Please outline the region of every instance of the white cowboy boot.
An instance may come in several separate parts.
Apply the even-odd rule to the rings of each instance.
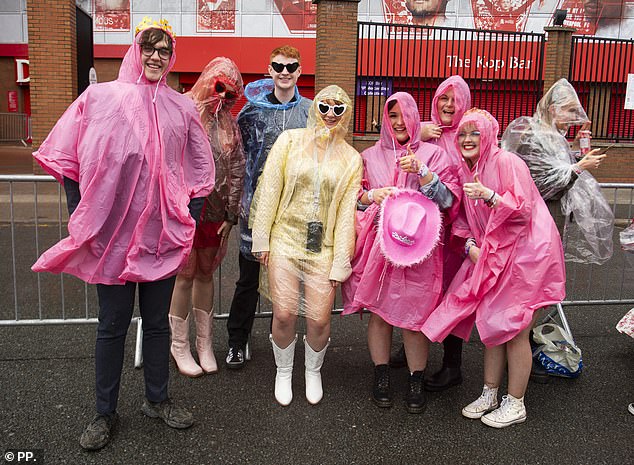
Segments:
[[[309,402],[314,405],[319,403],[323,396],[323,392],[321,376],[320,372],[326,351],[330,343],[330,339],[329,338],[324,348],[320,351],[316,352],[312,349],[304,336],[305,354],[305,371],[306,393],[306,397]]]
[[[272,335],[270,335],[270,340],[272,344],[277,371],[275,382],[275,397],[278,403],[285,407],[292,402],[292,375],[295,347],[297,339],[297,334],[291,343],[287,347],[283,349],[277,346],[273,339]]]
[[[213,331],[213,307],[209,313],[199,308],[193,308],[196,324],[197,335],[196,340],[196,346],[199,362],[201,367],[205,373],[216,373],[218,369],[217,363],[213,351],[212,339]]]

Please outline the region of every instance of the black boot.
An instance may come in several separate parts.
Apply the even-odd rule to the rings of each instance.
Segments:
[[[383,364],[375,366],[374,373],[373,400],[380,408],[388,408],[392,406],[392,395],[390,385],[390,367],[386,364]]]
[[[406,403],[408,413],[417,414],[421,413],[425,410],[426,404],[426,396],[423,388],[424,380],[424,371],[416,371],[409,376],[409,390],[406,396]]]
[[[402,368],[407,366],[407,359],[403,343],[398,350],[391,355],[390,359],[389,364],[391,368]]]
[[[455,336],[449,335],[443,342],[444,352],[442,368],[427,379],[425,381],[425,390],[435,392],[442,391],[448,388],[462,383],[461,366],[462,346],[463,340]]]

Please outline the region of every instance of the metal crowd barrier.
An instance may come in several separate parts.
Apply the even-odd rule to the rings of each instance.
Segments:
[[[27,114],[17,113],[0,113],[0,142],[21,142],[26,145],[26,141],[31,140],[31,123],[30,118]]]
[[[71,276],[63,274],[33,273],[30,268],[40,254],[67,234],[66,225],[68,219],[64,192],[51,176],[25,175],[0,175],[0,252],[3,258],[0,262],[0,291],[3,298],[0,304],[0,326],[75,324],[93,324],[97,322],[98,306],[95,288]],[[614,237],[614,253],[609,262],[601,266],[567,262],[567,298],[559,307],[564,326],[568,326],[561,307],[593,305],[634,304],[634,280],[628,275],[634,272],[634,258],[626,256],[620,247],[618,233],[626,227],[634,215],[634,184],[600,184],[617,218]],[[214,281],[215,289],[215,319],[227,319],[235,281],[238,275],[236,239],[225,258],[223,268],[217,271]],[[141,365],[141,324],[136,310],[134,321],[137,335],[135,365]],[[270,305],[263,302],[258,309],[257,317],[271,317]],[[341,313],[341,303],[338,297],[333,313]]]

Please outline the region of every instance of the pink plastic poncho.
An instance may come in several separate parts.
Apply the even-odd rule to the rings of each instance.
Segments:
[[[231,109],[244,92],[242,77],[236,65],[231,59],[224,57],[216,57],[209,62],[188,94],[195,102],[208,135],[214,156],[215,168],[215,188],[205,200],[199,226],[205,223],[215,223],[225,221],[236,224],[238,220],[245,170],[245,157],[240,132],[235,118],[231,113]],[[215,255],[212,266],[214,270],[221,262],[227,251],[228,241],[224,241]],[[224,90],[224,94],[218,92],[217,87]],[[233,94],[230,99],[227,90]]]
[[[419,330],[428,316],[438,303],[441,295],[443,262],[442,247],[437,247],[426,261],[410,267],[397,267],[386,261],[381,252],[376,232],[376,218],[380,207],[374,203],[364,211],[357,211],[357,237],[352,276],[343,284],[344,314],[351,314],[366,308],[379,316],[391,325],[412,330]],[[397,166],[397,160],[407,154],[407,145],[440,179],[457,198],[460,194],[457,166],[451,163],[448,156],[441,148],[419,140],[420,117],[415,100],[407,93],[399,92],[392,95],[385,103],[380,139],[375,145],[361,153],[364,164],[364,179],[368,189],[391,186],[419,190],[418,175],[404,172]],[[388,115],[387,104],[397,99],[411,140],[403,145],[396,140]]]
[[[515,155],[497,148],[498,124],[492,116],[481,110],[466,113],[459,126],[473,122],[481,133],[480,158],[471,170],[464,161],[460,174],[462,183],[471,182],[476,171],[483,185],[494,190],[500,197],[497,208],[490,208],[481,200],[476,206],[475,201],[462,197],[466,219],[459,217],[454,223],[454,233],[461,237],[474,237],[482,252],[475,266],[467,257],[441,303],[424,324],[422,331],[431,341],[441,341],[450,333],[467,340],[475,322],[482,342],[488,347],[502,344],[510,340],[530,324],[535,310],[562,301],[565,294],[565,273],[562,245],[554,222],[532,179],[525,163]]]
[[[443,127],[441,135],[438,139],[430,139],[430,143],[437,145],[445,150],[451,161],[457,167],[462,164],[462,157],[455,142],[459,122],[466,111],[471,108],[471,96],[469,86],[460,75],[453,75],[442,82],[438,87],[433,97],[431,111],[431,122],[438,125],[443,126],[438,110],[438,99],[452,88],[454,95],[454,112],[452,123],[449,127]],[[447,289],[461,265],[463,260],[462,247],[456,247],[455,242],[452,238],[452,234],[450,225],[454,220],[459,208],[462,191],[455,199],[452,208],[445,216],[445,231],[443,247],[444,247],[443,290]]]
[[[214,164],[208,140],[193,102],[167,86],[165,75],[157,82],[150,82],[144,77],[139,44],[140,32],[125,56],[116,81],[92,85],[67,109],[34,156],[44,169],[61,183],[65,176],[79,183],[81,199],[68,224],[69,235],[44,253],[32,267],[33,271],[66,272],[90,283],[122,284],[127,281],[144,282],[162,279],[175,274],[188,258],[194,234],[195,221],[189,214],[188,205],[191,198],[207,196],[214,186]],[[175,62],[175,42],[168,70]]]
[[[443,148],[455,161],[458,165],[462,163],[462,157],[455,143],[459,122],[466,111],[471,108],[471,96],[469,86],[460,75],[453,75],[442,82],[438,87],[433,97],[431,109],[431,122],[438,125],[443,126],[438,111],[438,101],[440,97],[451,89],[454,91],[454,113],[451,127],[443,127],[441,137],[435,140],[428,141]]]

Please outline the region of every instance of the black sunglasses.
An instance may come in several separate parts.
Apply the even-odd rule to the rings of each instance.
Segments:
[[[325,102],[321,101],[318,104],[318,109],[321,114],[326,115],[331,109],[334,115],[338,117],[342,115],[345,111],[348,105],[342,104],[331,105]]]
[[[284,64],[276,62],[271,62],[271,66],[275,71],[275,72],[279,73],[283,72],[284,68],[286,68],[288,72],[292,74],[293,73],[297,70],[300,65],[299,62],[295,62],[286,64]]]
[[[172,54],[172,50],[165,48],[156,48],[151,45],[144,44],[140,46],[142,54],[147,57],[151,57],[156,51],[160,59],[165,60],[169,59]]]
[[[224,93],[226,99],[233,99],[237,98],[237,94],[233,91],[229,90],[227,90],[227,86],[222,82],[220,81],[216,81],[214,88],[216,93],[220,94]]]

